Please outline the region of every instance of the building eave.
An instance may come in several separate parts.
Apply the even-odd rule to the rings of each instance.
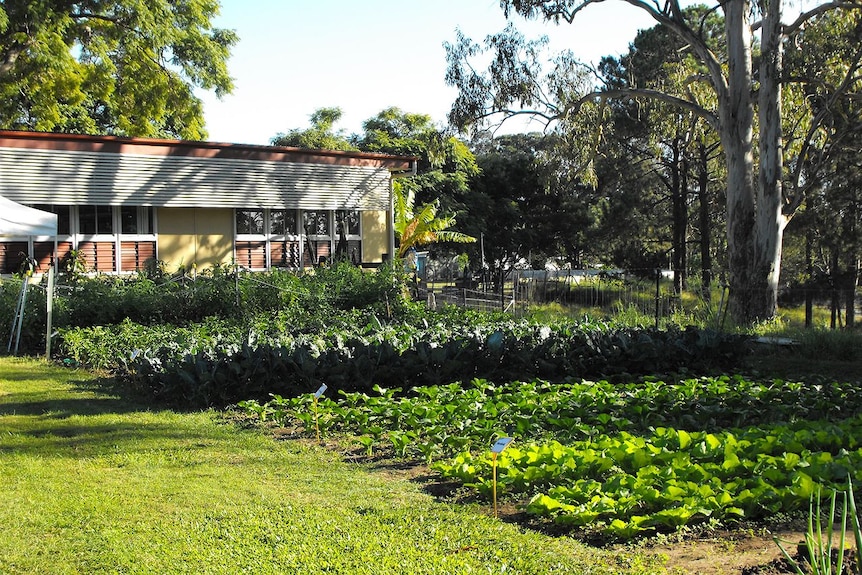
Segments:
[[[362,152],[299,149],[290,147],[146,138],[4,130],[0,130],[0,147],[51,150],[163,156],[249,160],[253,161],[372,167],[385,168],[394,174],[413,172],[418,157]]]

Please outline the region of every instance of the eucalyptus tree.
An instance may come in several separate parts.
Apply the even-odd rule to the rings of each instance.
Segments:
[[[230,50],[238,39],[234,31],[213,27],[212,20],[220,12],[218,0],[89,0],[82,3],[62,0],[0,0],[0,126],[8,129],[205,139],[203,106],[194,89],[213,90],[219,98],[234,89],[227,67]]]
[[[677,106],[700,117],[719,135],[726,168],[726,198],[728,267],[731,311],[737,321],[744,323],[775,316],[784,228],[801,202],[796,198],[805,190],[786,185],[782,125],[782,92],[784,49],[788,39],[829,10],[854,10],[862,7],[859,2],[827,2],[803,12],[791,22],[782,22],[783,0],[726,0],[709,9],[724,14],[723,52],[716,52],[700,11],[683,10],[678,0],[660,3],[643,0],[623,0],[628,4],[645,12],[682,40],[703,71],[692,79],[690,84],[699,83],[713,92],[712,104],[692,97],[689,91],[605,86],[597,89],[588,81],[588,73],[572,74],[571,54],[559,59],[553,72],[542,78],[536,43],[527,42],[512,28],[486,39],[486,48],[495,52],[487,74],[477,73],[468,61],[484,49],[459,34],[456,44],[447,46],[447,81],[460,90],[449,117],[459,128],[501,113],[504,118],[532,111],[549,120],[565,122],[584,114],[594,127],[606,100],[618,98],[649,98]],[[514,13],[555,23],[572,22],[583,9],[598,2],[590,0],[500,0],[506,16]],[[754,74],[754,49],[758,50],[758,73]]]

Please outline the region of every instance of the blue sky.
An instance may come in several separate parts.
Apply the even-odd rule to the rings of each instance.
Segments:
[[[476,41],[501,30],[507,24],[496,0],[222,0],[222,10],[214,25],[236,30],[241,38],[228,65],[236,85],[234,93],[219,101],[211,94],[202,93],[210,141],[266,145],[278,133],[309,126],[308,116],[320,107],[340,107],[344,114],[339,126],[348,133],[361,132],[361,122],[394,105],[406,112],[427,114],[442,125],[456,92],[444,83],[446,63],[443,42],[454,42],[456,27]],[[595,62],[602,56],[623,54],[639,29],[654,25],[644,13],[623,2],[604,2],[588,8],[572,24],[554,25],[513,17],[514,23],[530,38],[547,33],[554,49],[571,48],[580,59]]]

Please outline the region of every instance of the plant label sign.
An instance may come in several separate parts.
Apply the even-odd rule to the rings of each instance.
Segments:
[[[511,437],[504,437],[499,439],[491,446],[491,452],[498,454],[503,452],[514,439]]]
[[[327,385],[326,384],[322,384],[319,389],[315,392],[314,397],[315,399],[319,399],[327,389]]]

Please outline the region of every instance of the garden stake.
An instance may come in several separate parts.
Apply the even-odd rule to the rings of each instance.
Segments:
[[[320,443],[320,433],[318,415],[318,400],[321,395],[325,392],[327,388],[326,384],[322,384],[320,388],[314,393],[313,398],[313,409],[314,413],[315,427],[317,442]]]
[[[494,518],[498,518],[497,493],[496,487],[497,481],[497,452],[492,452],[492,496],[493,502]]]
[[[492,499],[493,503],[494,517],[498,518],[497,495],[497,457],[514,439],[510,437],[504,437],[498,439],[491,448],[492,462]]]
[[[320,443],[320,433],[318,419],[318,397],[315,395],[313,398],[313,408],[315,424],[316,438],[317,442]]]

